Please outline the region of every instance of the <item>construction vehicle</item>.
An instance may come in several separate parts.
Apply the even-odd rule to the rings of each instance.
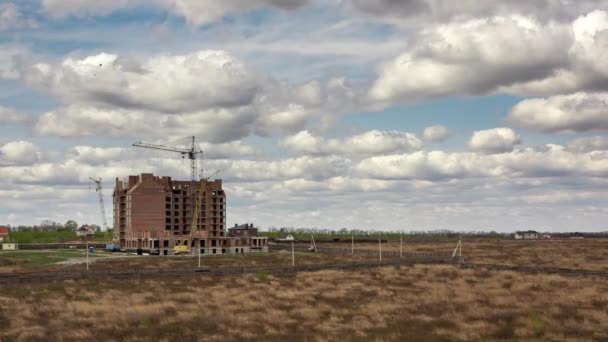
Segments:
[[[174,255],[191,254],[191,247],[194,231],[197,230],[198,220],[200,213],[204,196],[206,185],[208,180],[212,177],[219,173],[219,170],[207,178],[201,178],[199,191],[198,195],[196,199],[195,206],[192,218],[192,222],[190,226],[190,233],[188,239],[179,244],[177,242],[173,249]]]

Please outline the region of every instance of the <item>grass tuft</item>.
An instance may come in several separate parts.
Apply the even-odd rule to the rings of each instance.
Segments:
[[[262,282],[266,282],[268,277],[268,273],[266,271],[262,270],[258,270],[256,274],[258,281]]]
[[[542,312],[537,311],[533,311],[529,313],[528,318],[528,324],[531,329],[536,336],[541,336],[544,334],[545,328],[545,324]]]

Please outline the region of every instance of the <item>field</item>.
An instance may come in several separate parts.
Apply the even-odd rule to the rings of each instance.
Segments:
[[[462,341],[467,340],[500,341],[511,340],[541,341],[550,340],[608,340],[608,278],[584,276],[565,276],[470,269],[447,265],[417,265],[413,267],[388,266],[356,271],[323,271],[276,275],[263,272],[238,276],[207,276],[153,279],[72,280],[45,284],[0,284],[0,340],[124,340],[128,341],[157,340],[253,340],[257,341],[322,340]],[[521,242],[489,240],[464,241],[463,253],[470,262],[532,265],[539,264],[573,268],[605,269],[608,240],[581,240]],[[197,258],[179,257],[174,258],[148,257],[108,258],[99,258],[91,265],[98,268],[177,267],[196,264]],[[207,257],[202,259],[206,266],[291,265],[291,253],[275,252],[267,254]],[[405,251],[445,252],[454,249],[454,240],[443,243],[420,242],[407,244]],[[347,262],[352,256],[332,256],[296,253],[296,263]],[[399,242],[383,244],[383,250],[399,250]],[[378,248],[377,244],[358,244],[358,248]],[[373,257],[354,256],[359,260]],[[49,264],[43,267],[60,267]]]
[[[466,262],[514,265],[531,265],[608,271],[608,239],[585,239],[539,240],[521,241],[498,239],[463,239],[462,251]],[[403,243],[403,252],[452,252],[458,243],[457,239],[443,241],[409,241]],[[382,244],[382,249],[386,251],[400,251],[400,242],[393,240]],[[355,248],[366,249],[379,249],[378,243],[355,243]],[[332,243],[323,245],[333,247],[351,249],[351,243]]]
[[[47,269],[69,261],[82,261],[86,260],[86,256],[85,251],[81,250],[18,250],[16,251],[0,251],[0,272],[8,272]],[[107,256],[106,254],[97,252],[97,254],[88,254],[91,259]]]

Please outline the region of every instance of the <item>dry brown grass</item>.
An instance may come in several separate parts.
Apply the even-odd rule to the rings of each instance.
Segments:
[[[417,266],[413,267],[387,267],[357,272],[323,271],[286,276],[268,275],[263,281],[257,275],[154,280],[68,281],[50,284],[4,286],[0,293],[0,340],[194,340],[318,340],[322,341],[349,340],[441,341],[458,340],[608,340],[608,280],[587,277],[571,278],[552,275],[533,275],[510,272],[463,269],[451,266]]]
[[[585,239],[541,240],[531,241],[487,239],[463,239],[463,253],[466,262],[517,265],[533,265],[608,271],[608,239]],[[458,240],[446,241],[420,242],[410,241],[404,242],[404,252],[453,252]],[[400,247],[399,241],[390,241],[382,245],[382,249],[388,251],[398,251]],[[355,248],[368,249],[378,249],[378,243],[355,244]],[[343,248],[350,248],[350,244],[323,244]]]

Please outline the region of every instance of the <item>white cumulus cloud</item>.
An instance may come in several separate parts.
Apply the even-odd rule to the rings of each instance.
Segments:
[[[509,128],[494,128],[494,129],[475,131],[469,141],[469,148],[475,151],[481,152],[489,154],[511,152],[517,144],[521,144],[521,137]]]
[[[172,138],[192,135],[201,136],[213,143],[222,143],[240,139],[252,134],[267,136],[279,134],[291,134],[304,128],[308,121],[322,116],[329,111],[339,112],[349,107],[348,103],[356,103],[355,96],[343,79],[333,78],[324,83],[314,82],[301,85],[292,85],[277,81],[268,76],[251,70],[236,58],[224,51],[214,50],[205,50],[183,55],[160,56],[139,60],[125,58],[112,54],[102,53],[82,58],[68,57],[61,64],[39,63],[30,68],[25,78],[28,84],[57,97],[67,105],[42,114],[35,126],[35,131],[41,135],[75,136],[103,135],[110,136],[151,137],[159,135],[167,135]]]
[[[443,141],[449,137],[452,133],[447,127],[440,125],[434,125],[436,126],[431,126],[424,129],[423,134],[423,138],[428,141],[432,141],[437,142]]]
[[[39,147],[29,141],[12,141],[0,146],[0,166],[13,165],[31,165],[41,160],[42,158],[42,153]]]
[[[576,175],[585,176],[608,177],[608,153],[600,152],[594,152],[583,154],[570,152],[562,146],[550,145],[543,149],[526,148],[522,150],[498,154],[482,154],[470,152],[463,152],[449,153],[441,151],[434,151],[428,152],[422,151],[406,154],[373,157],[363,160],[355,167],[361,176],[383,179],[415,179],[424,180],[457,179],[485,177],[536,177],[571,176]]]
[[[302,131],[294,135],[287,137],[281,141],[281,146],[291,153],[296,154],[327,155],[332,154],[352,156],[365,156],[413,151],[421,149],[423,145],[421,140],[413,134],[399,131],[383,131],[373,130],[341,139],[326,139],[322,137],[313,135],[308,131]]]
[[[572,141],[567,144],[567,149],[574,152],[584,153],[588,152],[599,151],[608,151],[608,137],[604,136],[595,136],[593,137],[589,137],[579,138]]]
[[[510,123],[519,127],[545,132],[571,132],[608,131],[608,93],[604,92],[600,93],[586,93],[580,92],[574,94],[553,96],[546,98],[538,98],[526,99],[520,102],[511,109],[507,118]]]
[[[369,92],[372,98],[379,101],[410,101],[422,98],[437,97],[459,94],[484,94],[496,91],[499,87],[549,77],[554,69],[566,66],[568,62],[567,50],[572,45],[572,32],[565,26],[541,23],[533,19],[520,16],[511,16],[453,22],[422,31],[413,41],[408,51],[381,66],[378,78]]]

